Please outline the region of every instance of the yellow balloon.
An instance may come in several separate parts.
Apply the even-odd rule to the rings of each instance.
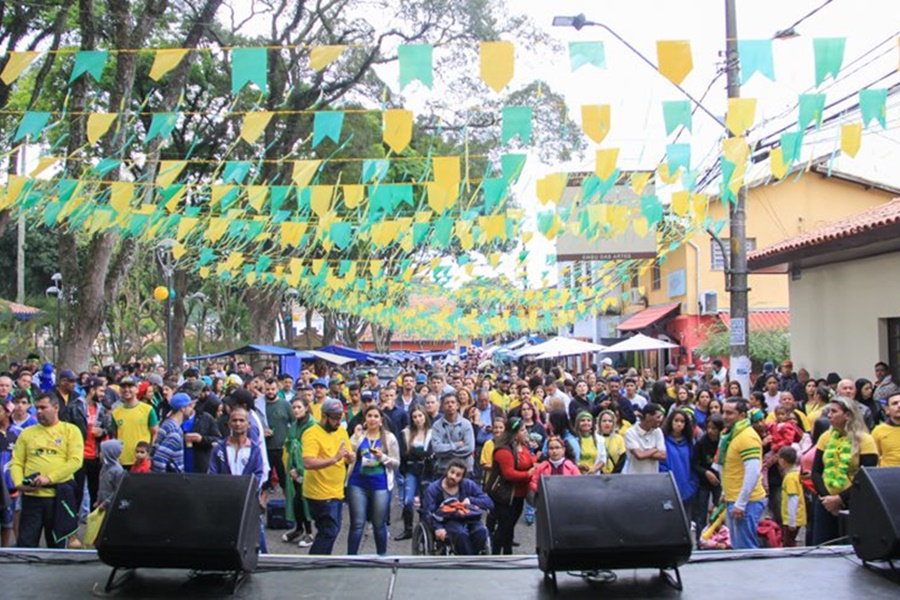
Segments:
[[[159,286],[154,289],[153,294],[155,299],[161,302],[166,300],[169,295],[169,291],[167,287],[163,286]]]

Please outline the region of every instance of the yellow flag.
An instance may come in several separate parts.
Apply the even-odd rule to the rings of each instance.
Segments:
[[[186,252],[186,246],[181,243],[176,241],[173,244],[171,249],[173,258],[176,260],[178,260],[183,257]]]
[[[307,223],[303,222],[285,221],[280,224],[280,242],[283,247],[293,246],[295,247],[299,245],[307,229]]]
[[[536,182],[536,193],[540,202],[545,205],[550,201],[558,202],[565,188],[567,180],[567,173],[551,173]]]
[[[334,45],[332,46],[317,46],[312,49],[309,56],[309,67],[317,71],[321,71],[339,57],[349,47],[345,45]]]
[[[273,112],[264,111],[258,112],[249,112],[244,117],[241,129],[240,136],[245,142],[252,145],[256,142],[265,130],[273,116]]]
[[[364,199],[365,191],[365,185],[342,185],[343,192],[344,206],[349,209],[354,209],[358,207]]]
[[[637,218],[632,221],[633,227],[635,234],[642,238],[646,237],[648,233],[649,229],[648,221],[646,217],[641,216]]]
[[[149,74],[150,78],[157,81],[170,71],[176,67],[186,55],[188,51],[187,49],[160,49],[156,51],[153,64]]]
[[[610,105],[607,104],[603,105],[582,105],[582,126],[585,134],[598,144],[602,142],[610,131]]]
[[[733,138],[726,138],[722,143],[724,156],[729,161],[739,166],[743,165],[749,159],[750,150],[745,138],[741,137],[735,137]]]
[[[850,123],[842,126],[841,133],[841,151],[850,157],[855,158],[861,146],[862,132],[862,123]]]
[[[213,243],[219,241],[226,231],[229,224],[229,219],[217,217],[215,218],[211,218],[207,229],[205,233],[207,240]]]
[[[88,118],[86,127],[87,131],[87,137],[90,144],[96,144],[99,140],[109,129],[118,116],[117,113],[91,113]]]
[[[225,196],[235,189],[237,186],[229,184],[214,184],[210,186],[210,194],[211,198],[210,203],[214,206],[220,203]]]
[[[495,92],[500,93],[512,79],[514,72],[514,60],[515,48],[512,42],[503,41],[495,42],[480,42],[480,72],[482,80]]]
[[[438,183],[426,183],[428,203],[429,207],[435,212],[441,214],[456,203],[458,196],[458,188],[448,188]]]
[[[309,183],[317,171],[322,161],[320,160],[297,160],[299,161],[294,161],[292,179],[295,184],[300,187],[306,187]]]
[[[477,217],[484,241],[488,243],[495,240],[505,240],[505,215],[493,215],[487,216]]]
[[[412,111],[401,109],[384,110],[383,116],[384,120],[383,140],[397,154],[401,153],[409,144],[411,140],[413,123],[413,115]]]
[[[267,199],[269,187],[265,185],[251,185],[247,187],[248,202],[253,209],[258,213],[262,212],[263,207]]]
[[[780,146],[770,151],[770,168],[773,175],[774,176],[779,179],[783,179],[788,172],[789,166],[785,161],[783,155],[783,150]]]
[[[39,54],[39,52],[33,51],[14,51],[9,53],[9,57],[6,66],[0,74],[0,78],[7,86],[17,79],[21,74],[34,60]]]
[[[648,172],[636,172],[632,174],[631,183],[631,189],[640,197],[650,180],[652,173]]]
[[[618,158],[619,148],[614,148],[610,149],[596,150],[596,159],[595,174],[601,179],[605,181],[609,179],[615,172]]]
[[[1,209],[5,208],[14,204],[24,188],[28,180],[27,177],[20,175],[9,175],[6,193],[6,200],[0,208]]]
[[[310,205],[314,214],[321,218],[331,209],[331,205],[334,192],[334,186],[326,185],[311,186],[311,192]]]
[[[460,169],[460,157],[456,156],[447,156],[443,157],[433,157],[432,161],[434,181],[446,188],[458,188],[461,180]]]
[[[691,46],[689,41],[657,41],[658,69],[661,74],[677,85],[680,85],[693,68]]]
[[[373,277],[379,277],[382,269],[383,264],[383,260],[376,259],[369,261],[369,271]]]
[[[111,192],[109,204],[120,214],[130,212],[130,204],[134,196],[135,187],[133,182],[115,182],[110,185]]]
[[[187,164],[187,161],[165,160],[159,161],[159,167],[156,179],[157,186],[166,187],[171,185],[180,174]]]
[[[670,171],[670,167],[668,163],[661,163],[657,169],[657,177],[667,184],[672,184],[676,182],[682,170],[680,166],[674,173]]]
[[[35,178],[47,169],[51,167],[62,159],[58,157],[41,157],[39,160],[37,165],[29,174],[30,177]]]
[[[730,98],[728,101],[728,109],[726,119],[726,125],[731,132],[736,136],[742,136],[754,124],[757,106],[757,100],[754,98]]]

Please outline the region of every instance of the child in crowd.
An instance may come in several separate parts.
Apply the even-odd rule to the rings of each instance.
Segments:
[[[804,433],[801,428],[795,424],[795,420],[790,419],[794,412],[787,405],[781,404],[775,410],[775,421],[768,426],[768,435],[771,440],[770,450],[773,454],[777,454],[781,448],[800,442]]]
[[[151,468],[150,451],[151,445],[145,441],[139,441],[136,446],[135,453],[135,461],[130,470],[131,473],[149,473]]]
[[[781,506],[782,518],[782,541],[783,547],[796,547],[796,538],[800,528],[806,526],[806,509],[804,499],[803,485],[800,480],[800,474],[798,454],[795,448],[791,446],[783,446],[778,452],[778,463],[783,475]]]
[[[95,507],[104,511],[112,500],[125,472],[119,461],[122,452],[123,444],[121,440],[113,439],[102,442],[100,446],[100,453],[103,461],[99,478],[98,497]]]

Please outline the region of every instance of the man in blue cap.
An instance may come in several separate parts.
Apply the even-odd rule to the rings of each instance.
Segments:
[[[185,413],[192,407],[193,401],[188,394],[180,392],[173,395],[169,402],[170,411],[168,416],[161,424],[151,451],[151,472],[184,472],[184,433],[182,427],[185,417]]]
[[[310,405],[310,411],[317,422],[320,422],[322,417],[321,410],[323,404],[328,397],[328,380],[322,378],[313,380],[312,384],[313,394],[313,401]]]

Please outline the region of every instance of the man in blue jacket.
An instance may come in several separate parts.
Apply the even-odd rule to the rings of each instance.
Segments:
[[[488,535],[487,529],[480,517],[470,518],[451,515],[434,515],[445,502],[455,500],[466,506],[478,507],[485,514],[493,509],[493,500],[472,480],[466,478],[466,463],[456,457],[449,462],[445,476],[441,479],[430,484],[425,493],[423,501],[424,521],[434,532],[435,538],[440,541],[449,539],[457,555],[475,555],[484,550]]]

